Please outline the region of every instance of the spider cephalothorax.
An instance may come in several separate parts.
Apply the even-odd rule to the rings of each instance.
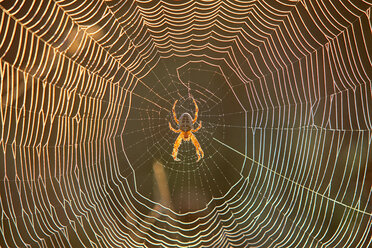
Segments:
[[[174,144],[172,155],[175,161],[180,161],[177,157],[178,151],[178,149],[181,144],[182,140],[186,141],[190,141],[191,140],[195,147],[198,158],[197,162],[198,161],[203,157],[204,157],[204,153],[200,146],[200,145],[193,133],[198,131],[202,126],[201,121],[200,122],[199,126],[195,129],[194,130],[193,126],[196,122],[198,117],[198,107],[194,99],[193,101],[195,105],[195,114],[194,118],[188,113],[183,113],[178,120],[177,117],[175,110],[175,105],[176,107],[177,99],[174,104],[172,109],[173,115],[173,117],[179,128],[178,130],[174,129],[169,121],[169,127],[172,131],[176,133],[180,133]]]

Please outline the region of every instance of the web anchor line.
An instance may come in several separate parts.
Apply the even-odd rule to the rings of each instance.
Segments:
[[[353,207],[341,202],[327,196],[316,191],[297,182],[279,173],[259,162],[258,162],[244,154],[230,146],[219,140],[213,137],[213,139],[222,145],[233,151],[246,158],[260,166],[264,168],[278,176],[312,193],[320,196],[328,200],[333,202],[350,209],[371,217],[372,217],[372,213],[369,213],[360,209],[356,208]]]

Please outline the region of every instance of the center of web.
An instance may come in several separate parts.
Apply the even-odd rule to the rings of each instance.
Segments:
[[[136,95],[136,88],[133,95],[132,103],[136,111],[132,111],[128,117],[123,135],[125,151],[128,156],[128,160],[135,174],[136,186],[140,193],[154,201],[181,212],[193,211],[205,208],[212,198],[223,197],[241,178],[241,167],[244,162],[244,158],[237,157],[224,147],[214,140],[214,138],[233,141],[237,144],[245,144],[245,130],[243,125],[238,123],[244,123],[244,114],[233,94],[229,80],[219,66],[214,66],[199,62],[177,63],[177,60],[166,60],[152,71],[156,76],[149,74],[144,80],[148,80],[151,87],[145,89],[147,94]],[[174,129],[180,129],[181,122],[178,126],[174,119],[172,108],[177,99],[175,110],[178,120],[183,113],[188,113],[194,119],[195,111],[195,101],[199,109],[196,123],[192,124],[195,129],[202,121],[202,127],[194,134],[197,139],[204,154],[199,161],[195,144],[191,140],[183,140],[178,149],[177,161],[171,156],[179,134],[169,129],[169,122]],[[158,189],[160,185],[165,185],[169,190],[170,200],[164,202]],[[161,183],[157,177],[160,170],[163,175]],[[160,76],[162,72],[167,72],[164,76]],[[132,171],[127,171],[128,175],[132,175]],[[140,86],[143,93],[144,88]]]

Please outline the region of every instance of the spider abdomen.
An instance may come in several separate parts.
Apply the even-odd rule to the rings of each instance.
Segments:
[[[179,121],[179,128],[184,132],[190,131],[193,127],[193,120],[190,114],[188,113],[183,113],[180,118]]]

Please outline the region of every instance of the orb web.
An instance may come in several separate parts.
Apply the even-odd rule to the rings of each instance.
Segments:
[[[0,153],[1,247],[236,247],[371,247],[371,140],[372,79],[371,56],[371,4],[367,1],[206,1],[202,0],[168,1],[72,1],[68,0],[40,1],[0,1],[0,32],[1,122]],[[177,135],[169,129],[168,122],[177,128],[172,116],[172,106],[177,99],[176,110],[178,117],[183,113],[195,114],[194,98],[199,108],[198,123],[202,121],[202,128],[195,134],[205,154],[199,162],[192,142],[183,142],[179,149],[179,161],[174,161],[171,154]]]

